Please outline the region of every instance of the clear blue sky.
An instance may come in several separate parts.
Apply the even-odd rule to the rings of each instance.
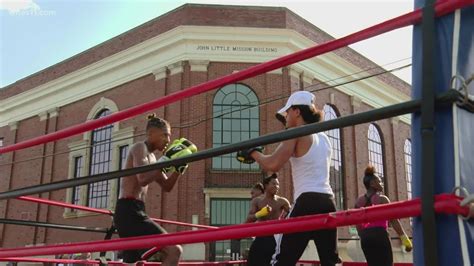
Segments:
[[[248,0],[232,1],[214,1],[204,0],[200,1],[140,0],[53,0],[0,0],[0,45],[1,59],[0,88],[5,86],[75,55],[171,10],[187,2],[253,5],[285,6],[335,37],[340,37],[411,10],[412,1],[393,0],[367,1],[342,0],[312,1],[252,1]],[[382,65],[411,56],[411,33],[409,28],[353,46],[354,48],[374,61]],[[409,69],[401,77],[410,83]],[[390,68],[397,65],[392,65],[385,68]],[[410,62],[406,61],[399,64]]]
[[[34,1],[41,9],[37,12],[24,10],[14,14],[4,9],[0,10],[1,28],[1,68],[0,87],[4,86],[57,63],[96,45],[139,25],[184,3],[183,1],[135,1],[131,0],[123,1],[90,1],[61,1],[57,0],[53,1],[36,0]]]

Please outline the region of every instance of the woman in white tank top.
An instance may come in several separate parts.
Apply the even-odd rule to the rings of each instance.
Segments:
[[[327,213],[336,211],[332,190],[329,181],[329,171],[332,149],[328,137],[323,133],[316,133],[311,135],[285,141],[281,143],[271,155],[264,155],[256,149],[250,149],[239,152],[240,160],[250,161],[255,160],[265,171],[278,172],[286,162],[290,161],[292,168],[292,176],[294,187],[294,197],[295,203],[288,217],[295,217],[314,214]],[[313,240],[316,245],[322,266],[332,266],[340,262],[337,251],[337,229],[330,229],[281,235],[278,240],[274,256],[271,265],[295,265],[304,251],[309,241]],[[283,108],[278,111],[277,118],[285,124],[286,128],[292,128],[318,122],[322,119],[322,112],[315,107],[314,102],[315,95],[306,91],[299,91],[292,94]]]

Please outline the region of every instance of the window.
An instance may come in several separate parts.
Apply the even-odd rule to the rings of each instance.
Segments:
[[[412,198],[412,175],[411,146],[411,142],[410,138],[405,140],[404,148],[405,168],[406,179],[407,185],[407,198],[410,199]]]
[[[128,151],[128,145],[124,145],[126,146],[120,146],[119,149],[119,157],[120,155],[119,162],[119,170],[123,170],[125,168]],[[117,182],[117,198],[119,197],[120,193],[120,184],[121,186],[120,178],[118,178]]]
[[[331,142],[332,148],[332,153],[330,173],[330,179],[331,187],[334,191],[336,204],[336,207],[340,210],[344,209],[344,186],[343,175],[341,145],[341,129],[333,129],[325,132]],[[323,108],[324,114],[324,120],[327,121],[338,117],[336,110],[330,105],[326,104]]]
[[[133,146],[134,127],[121,127],[120,121],[85,133],[80,140],[69,142],[67,145],[69,149],[69,161],[68,178],[72,179],[78,176],[84,176],[100,174],[120,169],[124,163],[129,147]],[[69,201],[79,205],[114,210],[120,187],[120,178],[111,180],[82,185],[79,187],[67,189],[67,197]],[[118,107],[112,100],[105,98],[101,98],[90,110],[86,118],[88,120],[97,119],[119,111]],[[64,218],[74,218],[91,215],[89,212],[76,211],[66,208],[64,214]],[[76,171],[80,168],[80,173]],[[83,159],[75,159],[81,157]]]
[[[213,147],[218,147],[254,138],[259,136],[259,103],[256,94],[247,86],[240,84],[231,84],[220,89],[215,95],[213,103]],[[220,170],[246,170],[255,171],[259,170],[258,164],[242,164],[235,159],[235,153],[214,157],[212,160],[212,168]]]
[[[74,171],[73,178],[77,178],[82,176],[83,168],[83,157],[81,156],[79,157],[75,157],[74,160]],[[79,205],[80,201],[80,186],[77,186],[73,188],[72,193],[72,204],[77,205]]]
[[[250,199],[233,199],[217,198],[211,200],[210,217],[211,225],[216,226],[222,226],[236,224],[240,224],[245,222],[250,206]],[[234,240],[228,240],[213,242],[211,244],[211,260],[220,261],[225,261],[237,259],[249,248],[252,242],[251,238],[246,239]]]
[[[386,179],[384,173],[384,157],[383,142],[381,136],[380,131],[375,124],[370,124],[368,131],[368,142],[369,160],[369,164],[373,165],[376,169],[376,173],[381,179],[384,184],[385,193],[388,192]]]
[[[111,146],[112,133],[113,125],[109,125],[93,130],[92,130],[91,141],[90,169],[89,174],[92,175],[109,172],[111,164],[111,155],[112,151]],[[96,208],[108,208],[108,199],[110,187],[110,180],[90,184],[88,187],[88,206]],[[111,112],[107,109],[102,109],[95,118],[96,119],[109,115]]]

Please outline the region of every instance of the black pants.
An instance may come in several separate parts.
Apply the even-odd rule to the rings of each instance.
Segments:
[[[114,224],[121,238],[167,233],[164,229],[149,218],[145,212],[145,207],[143,202],[139,200],[129,199],[118,199],[114,215]],[[123,262],[132,263],[141,260],[141,255],[149,249],[144,249],[142,250],[127,250],[123,252]]]
[[[386,229],[381,227],[375,227],[371,228],[368,228],[360,231],[361,246],[368,264],[368,266],[389,266],[393,265],[393,256],[392,251],[391,244],[388,233]]]
[[[269,266],[271,262],[272,256],[274,253],[276,244],[275,239],[273,235],[270,236],[258,237],[253,241],[249,251],[247,262],[247,266]]]
[[[320,230],[287,234],[277,236],[277,244],[275,252],[273,256],[272,265],[285,266],[291,266],[295,265],[303,253],[309,241],[313,240],[316,246],[320,260],[322,266],[333,266],[341,261],[338,255],[337,246],[337,229],[329,229],[325,230]],[[300,195],[290,213],[290,218],[308,215],[334,212],[336,210],[334,200],[332,195],[313,192],[308,192]]]

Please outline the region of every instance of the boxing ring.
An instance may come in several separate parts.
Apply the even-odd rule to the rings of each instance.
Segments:
[[[472,265],[474,261],[474,224],[470,218],[474,217],[474,205],[469,205],[473,198],[469,193],[474,191],[474,166],[471,157],[474,152],[474,81],[474,9],[474,0],[451,0],[424,3],[418,0],[414,3],[419,8],[414,11],[346,36],[248,68],[239,72],[206,82],[143,104],[49,134],[0,148],[0,154],[27,148],[72,136],[136,116],[160,107],[295,63],[403,27],[414,25],[413,66],[413,100],[368,111],[270,134],[241,142],[201,151],[191,155],[150,165],[0,192],[0,200],[20,200],[110,215],[109,211],[26,196],[103,181],[210,158],[252,147],[271,144],[315,133],[412,113],[413,173],[414,199],[358,209],[272,221],[217,227],[154,219],[157,223],[165,223],[201,229],[156,236],[146,236],[56,245],[0,249],[0,261],[24,262],[104,264],[104,261],[84,260],[53,260],[27,257],[36,256],[149,248],[155,250],[168,245],[197,243],[340,227],[380,220],[414,217],[414,265]],[[32,222],[24,226],[49,226],[53,228],[68,230],[79,230],[102,233],[111,231],[106,228],[90,228]],[[183,262],[179,265],[240,265],[246,261],[225,262]],[[346,262],[342,265],[366,265],[362,263]],[[0,222],[18,224],[18,222],[4,219]],[[105,262],[109,264],[124,264],[119,262]],[[145,265],[158,263],[140,262]]]

